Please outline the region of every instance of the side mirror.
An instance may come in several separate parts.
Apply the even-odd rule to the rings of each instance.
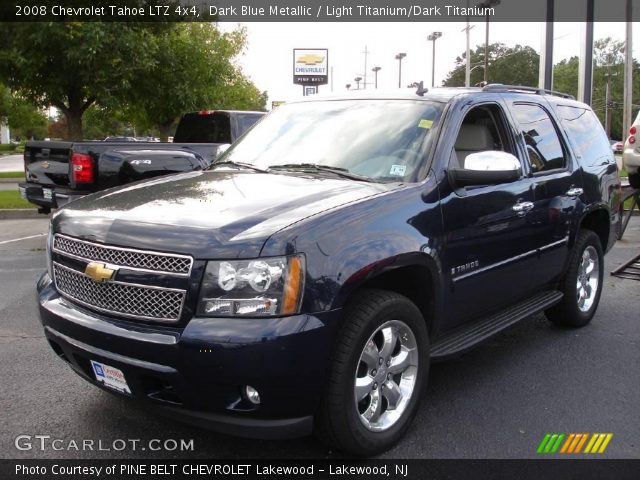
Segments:
[[[464,164],[464,168],[451,168],[449,173],[452,181],[457,187],[488,185],[512,182],[520,178],[521,168],[520,161],[513,155],[509,153],[501,151],[485,151],[469,154],[466,158]]]

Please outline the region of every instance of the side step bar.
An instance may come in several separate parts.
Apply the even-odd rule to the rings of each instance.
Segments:
[[[548,291],[536,295],[509,308],[480,320],[457,328],[437,340],[431,347],[431,360],[441,360],[459,354],[473,347],[479,343],[493,336],[519,321],[548,308],[559,302],[564,295],[558,291]]]

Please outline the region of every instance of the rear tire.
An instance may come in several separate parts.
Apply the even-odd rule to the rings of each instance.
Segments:
[[[603,280],[603,251],[599,237],[593,231],[584,229],[579,231],[573,250],[568,269],[560,284],[560,290],[565,294],[560,303],[544,312],[551,322],[561,326],[576,328],[583,327],[589,323],[597,310],[602,290]]]
[[[637,173],[628,175],[628,179],[631,187],[635,189],[640,189],[640,172]]]
[[[428,332],[420,310],[408,298],[393,292],[372,289],[360,291],[344,309],[344,322],[338,334],[328,384],[316,422],[316,432],[324,442],[344,452],[359,456],[369,456],[381,453],[389,449],[405,434],[416,412],[426,384],[429,364]]]

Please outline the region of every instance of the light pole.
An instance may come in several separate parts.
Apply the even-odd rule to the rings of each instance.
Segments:
[[[432,51],[432,76],[431,85],[432,89],[434,87],[435,75],[435,48],[436,40],[442,36],[442,32],[433,32],[432,34],[428,35],[427,40],[433,42]]]
[[[378,75],[378,73],[381,69],[381,67],[377,66],[375,67],[373,67],[372,70],[374,73],[374,84],[376,90],[378,87],[377,81]]]
[[[406,53],[400,53],[396,54],[395,59],[399,61],[398,82],[398,88],[403,88],[401,87],[402,69],[402,59],[406,57]]]
[[[361,89],[360,88],[360,81],[362,81],[362,77],[355,77],[354,80],[356,82],[357,86],[357,90]]]
[[[486,26],[485,35],[485,41],[484,64],[484,82],[487,83],[488,81],[488,59],[489,37],[489,8],[494,7],[501,4],[501,0],[485,0],[476,6],[476,7],[485,9]]]

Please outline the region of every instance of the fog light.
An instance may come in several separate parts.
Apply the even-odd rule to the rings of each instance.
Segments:
[[[260,397],[258,391],[254,388],[248,385],[244,387],[244,389],[246,398],[253,404],[255,405],[259,405],[260,403]]]

